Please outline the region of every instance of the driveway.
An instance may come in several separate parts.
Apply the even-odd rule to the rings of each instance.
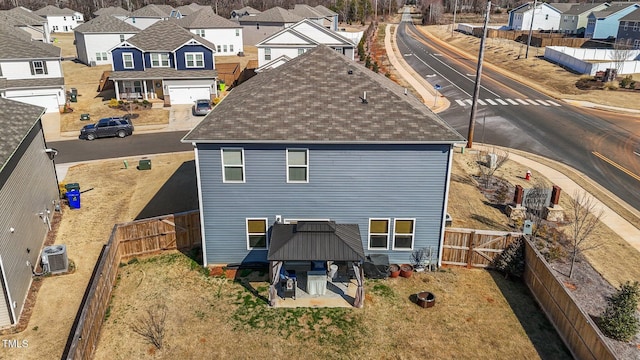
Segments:
[[[192,104],[185,104],[183,105],[172,105],[170,109],[169,120],[169,124],[165,131],[175,131],[190,130],[198,124],[204,117],[198,116],[194,116],[192,113]]]

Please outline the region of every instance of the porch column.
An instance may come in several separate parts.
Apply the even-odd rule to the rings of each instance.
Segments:
[[[361,262],[354,262],[353,265],[354,272],[357,282],[357,287],[355,296],[354,301],[354,307],[358,308],[362,308],[364,304],[364,288],[363,284],[364,276]]]
[[[147,80],[144,80],[143,83],[143,89],[144,95],[143,99],[146,100],[148,100],[147,87]]]
[[[114,80],[115,91],[116,99],[116,100],[120,101],[119,90],[119,85],[117,84],[119,84],[118,80]]]
[[[275,301],[277,297],[277,293],[276,286],[278,283],[283,262],[281,261],[271,261],[270,264],[270,276],[269,299],[269,306],[275,306]]]

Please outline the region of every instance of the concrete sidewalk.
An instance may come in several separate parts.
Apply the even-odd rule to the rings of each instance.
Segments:
[[[602,210],[602,220],[616,233],[640,252],[640,230],[616,213],[604,203],[593,196],[563,173],[555,169],[524,156],[518,154],[512,149],[503,149],[509,153],[509,159],[519,163],[542,174],[554,184],[558,185],[568,197],[578,193],[584,193],[591,197],[596,204],[596,211]],[[435,89],[410,68],[402,56],[399,56],[399,51],[395,45],[395,32],[391,32],[391,24],[387,24],[385,35],[385,47],[391,63],[401,76],[423,97],[425,104],[435,112],[442,111],[449,107],[449,102],[443,97],[438,97],[439,106],[429,106],[435,103]],[[587,180],[602,191],[608,194],[609,198],[627,209],[637,217],[640,217],[640,212],[630,206],[583,175],[582,178]],[[583,102],[572,102],[572,104],[623,112],[636,112],[628,109],[621,109]],[[476,148],[482,148],[482,145],[476,144]],[[572,169],[574,173],[580,173],[576,170]],[[560,166],[567,167],[561,163]]]

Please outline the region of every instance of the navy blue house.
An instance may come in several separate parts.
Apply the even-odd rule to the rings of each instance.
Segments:
[[[170,21],[159,21],[111,49],[113,71],[109,77],[114,81],[117,100],[128,100],[135,99],[152,101],[157,99],[164,101],[165,105],[180,104],[190,104],[199,99],[211,99],[217,97],[217,73],[214,59],[215,45]]]
[[[197,126],[183,138],[182,142],[194,144],[201,216],[203,257],[206,266],[278,260],[307,260],[323,254],[318,260],[339,260],[345,250],[325,251],[322,240],[308,242],[305,249],[288,249],[288,258],[276,259],[269,255],[284,249],[271,249],[273,228],[279,224],[327,222],[334,224],[317,229],[338,229],[340,224],[356,224],[359,231],[349,234],[360,239],[364,255],[387,254],[391,263],[409,263],[413,250],[430,247],[441,254],[454,143],[464,143],[464,138],[413,96],[387,78],[351,61],[325,46],[320,46],[276,68],[261,73],[236,88]]]

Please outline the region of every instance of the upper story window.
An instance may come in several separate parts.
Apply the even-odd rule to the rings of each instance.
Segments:
[[[244,171],[244,158],[243,149],[239,148],[232,149],[228,148],[226,149],[221,149],[222,162],[223,170],[223,182],[238,182],[243,183],[245,182]]]
[[[413,250],[413,244],[415,228],[415,219],[394,219],[394,235],[393,250]]]
[[[267,218],[257,218],[255,219],[246,219],[247,243],[247,250],[256,249],[267,249]]]
[[[271,48],[265,48],[265,60],[270,61],[271,59]]]
[[[223,45],[223,52],[226,53],[227,51],[227,45]]]
[[[638,22],[634,22],[633,27],[633,31],[637,31],[638,29]]]
[[[240,29],[235,29],[235,36],[237,36],[237,38],[240,34]]]
[[[390,228],[390,219],[369,219],[369,241],[368,250],[388,250],[388,244]]]
[[[217,51],[219,54],[222,50],[221,45],[217,45]]]
[[[308,149],[287,149],[286,157],[287,169],[287,182],[308,183]]]
[[[66,21],[66,16],[63,16],[63,20]]]
[[[203,29],[196,29],[196,35],[203,37],[205,36],[205,30]]]
[[[185,53],[185,63],[187,68],[203,68],[204,66],[204,54],[200,52],[201,53]]]
[[[634,39],[633,49],[640,49],[640,39],[636,39],[635,41]]]
[[[303,48],[298,48],[298,56],[303,54],[305,53],[305,49]]]
[[[545,14],[545,20],[548,20],[549,19],[549,15],[547,14]]]
[[[234,50],[233,45],[234,44],[230,44],[229,47],[229,52],[233,53]]]
[[[163,53],[152,53],[151,56],[151,66],[154,67],[169,67],[169,54]]]
[[[125,36],[124,34],[120,34],[119,36],[120,40],[120,42],[124,42],[125,40]]]
[[[48,74],[47,68],[46,66],[46,62],[41,60],[35,60],[30,62],[31,72],[32,75],[43,75]]]
[[[123,53],[122,55],[123,63],[123,67],[126,69],[133,69],[134,67],[133,53]]]

